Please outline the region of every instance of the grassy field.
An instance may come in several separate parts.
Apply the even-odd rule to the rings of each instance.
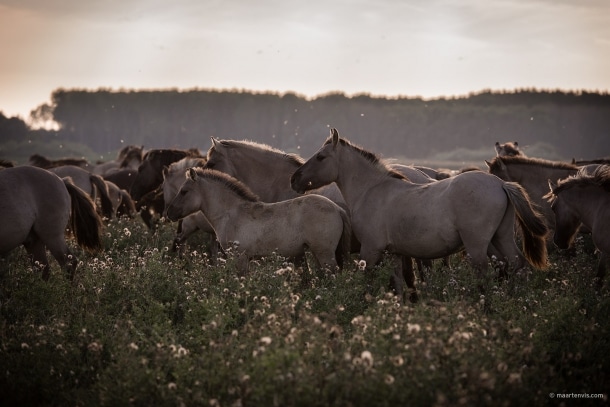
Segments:
[[[204,236],[195,238],[182,257],[169,251],[174,225],[163,224],[152,234],[137,220],[113,220],[104,230],[105,251],[92,256],[78,251],[81,265],[74,283],[69,282],[53,260],[52,278],[46,283],[29,267],[24,250],[16,250],[0,263],[0,398],[2,405],[121,406],[326,406],[455,405],[570,405],[574,402],[560,397],[604,393],[604,399],[578,399],[593,406],[605,404],[610,390],[610,297],[607,286],[598,293],[593,284],[596,260],[585,240],[579,240],[575,257],[551,253],[551,267],[545,271],[521,272],[498,284],[490,266],[489,281],[477,282],[464,257],[453,256],[450,270],[438,263],[426,275],[426,284],[419,281],[420,303],[402,305],[386,290],[392,265],[387,261],[369,275],[359,270],[355,261],[343,272],[324,275],[296,269],[277,255],[255,262],[248,276],[238,276],[231,256],[217,266],[208,261]],[[488,287],[484,296],[476,287],[482,283]]]

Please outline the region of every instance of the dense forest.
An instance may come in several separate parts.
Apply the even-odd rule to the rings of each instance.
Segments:
[[[45,139],[86,146],[97,155],[108,156],[126,144],[142,145],[146,148],[174,147],[179,148],[197,147],[205,151],[210,144],[210,137],[253,140],[308,157],[319,147],[331,127],[337,127],[341,135],[366,148],[388,157],[432,157],[454,152],[466,155],[468,151],[485,151],[492,155],[494,142],[517,141],[523,146],[534,148],[537,155],[552,159],[591,159],[610,155],[610,93],[522,90],[499,92],[485,91],[462,97],[427,100],[420,98],[384,98],[363,94],[349,97],[341,93],[331,93],[311,99],[292,93],[256,93],[241,91],[187,90],[113,91],[102,89],[92,91],[58,89],[51,94],[51,104],[42,105],[31,111],[32,128],[20,119],[6,117],[0,113],[0,145]],[[58,126],[57,130],[34,130],[35,124],[54,121]],[[0,147],[0,158],[9,158],[7,147]]]

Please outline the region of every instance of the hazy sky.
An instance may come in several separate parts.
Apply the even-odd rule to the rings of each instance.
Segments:
[[[540,89],[589,90],[610,91],[610,0],[304,0],[300,1],[282,0],[0,0],[0,110],[7,116],[19,115],[26,120],[30,110],[50,100],[50,93],[57,88],[115,89],[170,88],[242,89],[257,91],[294,92],[311,97],[332,91],[343,91],[349,95],[363,92],[375,95],[432,97],[467,94],[485,89],[497,90],[535,87]]]

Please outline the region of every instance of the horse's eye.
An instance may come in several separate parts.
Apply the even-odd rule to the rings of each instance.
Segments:
[[[189,192],[185,190],[181,190],[180,193],[182,196],[186,195],[187,192]]]
[[[216,163],[208,161],[205,165],[205,168],[211,169],[214,168],[215,164]]]
[[[326,157],[320,154],[316,156],[317,161],[323,161]]]

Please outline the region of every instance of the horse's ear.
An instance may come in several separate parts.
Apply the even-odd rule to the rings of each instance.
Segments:
[[[553,181],[550,179],[548,179],[548,184],[551,192],[553,192],[557,187],[557,183]]]
[[[330,131],[332,137],[332,141],[333,149],[338,144],[339,140],[339,134],[336,128],[332,128]]]
[[[219,143],[217,139],[213,137],[211,137],[212,146],[217,147],[217,146]]]
[[[169,171],[169,167],[165,165],[164,165],[162,169],[162,174],[164,179],[165,179]]]
[[[513,144],[515,147],[518,147],[518,142],[516,141],[514,141]]]
[[[195,181],[197,180],[198,176],[198,175],[194,168],[189,168],[187,171],[187,178],[192,180]]]
[[[488,168],[491,168],[492,165],[489,161],[485,160],[484,161]]]

